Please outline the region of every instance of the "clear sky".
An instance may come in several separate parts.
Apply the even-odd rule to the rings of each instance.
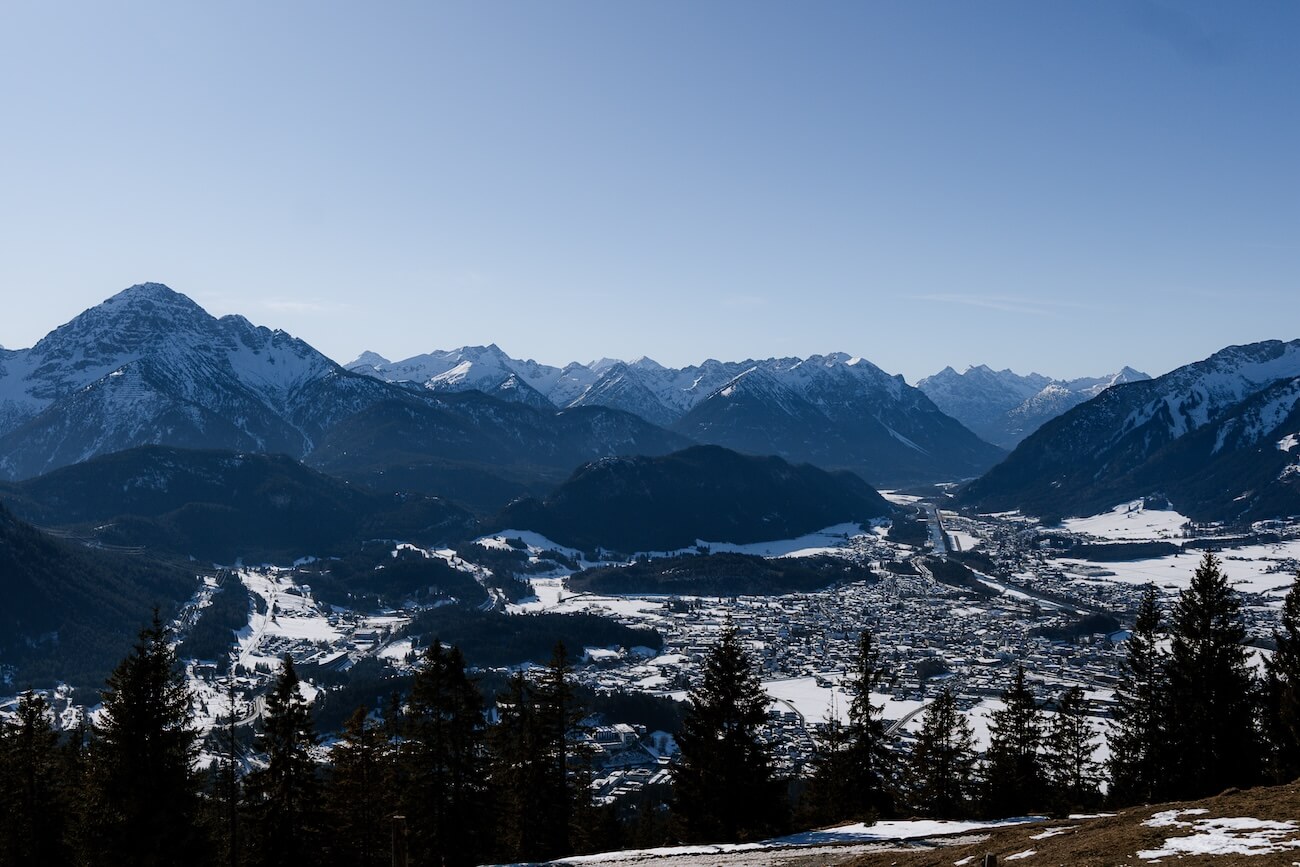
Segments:
[[[162,281],[210,309],[290,331],[343,363],[369,348],[395,359],[434,349],[494,341],[511,354],[550,362],[647,355],[674,366],[702,360],[849,351],[914,381],[943,367],[983,363],[1065,377],[1107,372],[1127,363],[1157,374],[1231,344],[1300,334],[1300,2],[1105,2],[758,2],[260,2],[13,2],[0,6],[0,344],[16,349],[133,282]]]

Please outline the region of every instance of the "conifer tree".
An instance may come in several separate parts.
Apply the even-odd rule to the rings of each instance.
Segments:
[[[371,722],[366,708],[360,706],[347,720],[340,740],[331,751],[330,772],[325,791],[326,807],[329,820],[329,835],[333,842],[330,848],[333,862],[359,867],[382,867],[391,861],[391,817],[395,812],[390,795],[392,780],[390,746],[381,726]]]
[[[1191,799],[1219,793],[1230,786],[1253,786],[1259,776],[1259,746],[1254,722],[1256,701],[1255,686],[1244,646],[1245,632],[1238,600],[1213,554],[1207,552],[1193,575],[1190,586],[1181,593],[1171,619],[1169,738],[1171,753],[1169,773],[1177,797]]]
[[[266,697],[259,746],[266,756],[267,765],[248,775],[246,788],[252,820],[250,831],[253,863],[263,865],[278,865],[314,860],[321,851],[321,794],[317,765],[311,752],[318,742],[308,702],[302,692],[292,658],[287,653],[283,658],[281,671]]]
[[[1100,799],[1098,766],[1093,757],[1096,746],[1096,736],[1089,722],[1087,701],[1082,687],[1074,686],[1065,691],[1059,700],[1045,740],[1044,766],[1055,810],[1060,813],[1094,808]]]
[[[1156,587],[1149,584],[1140,602],[1134,626],[1126,643],[1126,652],[1117,689],[1113,724],[1109,734],[1110,756],[1107,764],[1110,780],[1108,798],[1118,806],[1165,801],[1169,783],[1167,768],[1168,755],[1167,732],[1169,717],[1168,708],[1167,657],[1160,649],[1161,617]]]
[[[409,705],[401,722],[405,738],[400,755],[403,778],[400,807],[407,818],[414,864],[455,866],[476,863],[488,854],[490,809],[487,800],[486,724],[481,694],[465,672],[465,662],[458,648],[446,648],[437,639],[428,646],[415,676]]]
[[[846,818],[850,814],[844,805],[851,796],[852,783],[846,768],[845,753],[848,744],[847,725],[832,706],[832,717],[814,736],[815,752],[810,763],[811,775],[799,798],[797,821],[802,826],[817,826],[828,825]]]
[[[705,657],[702,681],[689,695],[688,709],[677,739],[681,758],[673,769],[674,789],[673,813],[685,838],[696,841],[728,841],[752,839],[771,833],[780,825],[785,803],[774,780],[771,753],[758,735],[770,700],[764,691],[756,669],[733,623],[726,623],[720,640]]]
[[[545,778],[550,765],[543,746],[542,728],[533,686],[521,673],[515,673],[507,682],[505,690],[496,699],[498,722],[490,731],[492,793],[496,816],[498,845],[502,857],[513,860],[536,860],[543,855],[549,832],[541,826],[541,818],[536,810],[538,793],[546,790]]]
[[[132,652],[114,669],[101,696],[103,709],[94,726],[89,754],[88,783],[81,827],[82,858],[93,863],[146,865],[203,864],[209,861],[210,849],[199,830],[199,780],[195,770],[198,736],[191,723],[191,697],[169,638],[156,610],[151,625],[142,630]]]
[[[926,709],[908,764],[908,785],[911,804],[922,815],[943,818],[960,818],[968,815],[975,755],[973,734],[968,722],[957,706],[955,697],[949,688],[943,688]]]
[[[538,807],[543,814],[542,829],[547,837],[542,846],[543,851],[558,854],[571,853],[571,834],[576,815],[590,807],[589,788],[583,787],[578,770],[578,758],[570,741],[570,735],[576,732],[581,715],[574,693],[572,670],[564,643],[557,642],[547,667],[541,674],[534,693],[537,704],[537,718],[540,729],[540,747],[544,757],[543,771],[540,778],[543,789]],[[580,798],[587,803],[578,804]]]
[[[1280,620],[1280,629],[1274,632],[1276,650],[1272,657],[1265,660],[1266,679],[1265,690],[1266,701],[1265,730],[1268,741],[1269,769],[1272,780],[1280,784],[1300,778],[1300,571],[1294,581],[1284,600]]]
[[[210,796],[206,805],[207,821],[212,839],[220,842],[221,856],[214,859],[217,863],[237,867],[242,861],[240,833],[241,827],[240,809],[242,800],[241,760],[234,678],[233,674],[227,684],[227,702],[229,710],[219,721],[218,727],[212,730],[209,740],[217,758],[208,775]]]
[[[58,734],[53,727],[50,708],[43,695],[29,691],[20,696],[14,721],[0,726],[0,866],[69,862],[68,829],[70,818],[70,781],[64,777],[72,769],[65,767]]]
[[[1012,684],[1000,695],[1005,707],[991,713],[989,722],[990,744],[984,758],[984,806],[989,815],[999,817],[1025,814],[1044,806],[1045,778],[1041,750],[1042,742],[1042,712],[1026,680],[1023,665],[1018,664]]]
[[[828,726],[822,738],[806,798],[811,804],[814,821],[829,822],[852,818],[868,822],[892,812],[896,777],[893,754],[890,749],[881,715],[881,707],[872,703],[871,694],[881,689],[886,677],[872,633],[868,628],[860,633],[857,656],[845,684],[850,697],[848,724],[842,727],[835,719]]]

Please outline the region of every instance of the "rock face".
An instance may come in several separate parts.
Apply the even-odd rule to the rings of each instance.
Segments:
[[[1039,514],[1084,514],[1148,494],[1165,494],[1177,509],[1196,519],[1241,521],[1300,514],[1300,343],[1270,341],[1228,348],[1156,379],[1116,385],[1044,425],[1017,447],[1010,457],[967,488],[961,499],[970,504],[993,509],[1021,508]]]
[[[1125,367],[1118,373],[1102,377],[1088,377],[1072,380],[1054,380],[1037,373],[1022,376],[1010,370],[995,371],[981,364],[959,374],[951,367],[919,381],[917,386],[943,411],[957,419],[988,442],[1011,449],[1046,422],[1114,385],[1151,378],[1147,374]]]
[[[562,369],[509,358],[496,345],[437,352],[394,363],[368,352],[348,366],[351,370],[391,381],[412,383],[434,393],[476,390],[536,406],[539,396],[555,407],[604,407],[623,410],[696,441],[756,454],[776,454],[788,459],[853,470],[874,483],[893,485],[968,477],[981,471],[1003,456],[937,408],[923,393],[865,360],[840,353],[805,358],[775,358],[734,362],[709,361],[677,370],[644,358],[629,362],[605,359],[586,365],[574,363]]]

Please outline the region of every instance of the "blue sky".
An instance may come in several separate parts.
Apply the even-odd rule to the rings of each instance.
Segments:
[[[219,314],[235,312],[302,337],[341,362],[370,348],[395,358],[465,344],[495,342],[512,354],[549,362],[649,355],[665,363],[847,350],[913,380],[949,365],[986,364],[1071,377],[1131,365],[1157,374],[1233,343],[1300,336],[1300,5],[1292,2],[706,2],[8,3],[0,7],[0,292],[0,345],[24,347],[86,307],[137,281],[163,281]]]

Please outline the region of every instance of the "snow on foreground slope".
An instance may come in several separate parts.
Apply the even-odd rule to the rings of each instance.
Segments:
[[[986,831],[1011,825],[1042,821],[1044,817],[1020,817],[994,821],[952,821],[930,820],[884,821],[869,825],[856,823],[752,843],[693,845],[630,850],[565,858],[551,863],[557,865],[588,865],[652,863],[665,866],[682,856],[703,857],[698,863],[731,863],[725,856],[776,850],[802,850],[814,847],[837,847],[853,844],[878,844]]]
[[[864,867],[976,867],[989,853],[1002,862],[1031,865],[1070,865],[1074,867],[1113,867],[1118,864],[1164,864],[1191,859],[1196,864],[1247,865],[1296,865],[1300,860],[1300,784],[1235,791],[1190,803],[1141,806],[1114,813],[1074,815],[1058,820],[1024,818],[982,823],[923,821],[882,822],[873,826],[849,825],[748,844],[725,844],[622,851],[558,860],[554,865],[644,865],[648,867],[807,867],[814,864]]]

